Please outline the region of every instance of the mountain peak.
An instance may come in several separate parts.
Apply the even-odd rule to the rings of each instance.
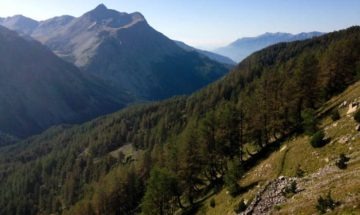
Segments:
[[[123,27],[130,24],[135,24],[141,21],[145,21],[145,19],[142,14],[136,12],[129,14],[124,12],[120,12],[112,9],[108,9],[104,4],[101,4],[94,9],[84,14],[80,19],[83,19],[83,16],[88,22],[90,19],[90,24],[97,23],[97,24],[113,28],[116,28]]]
[[[104,4],[100,4],[94,9],[86,13],[88,15],[94,19],[100,20],[103,19],[114,18],[120,14],[123,14],[119,12],[111,9],[108,9]]]
[[[100,4],[93,10],[107,10],[108,9],[104,4]]]
[[[101,4],[97,6],[97,7],[90,11],[88,13],[92,15],[93,16],[97,16],[95,17],[99,16],[102,17],[107,15],[108,13],[109,15],[109,11],[112,11],[108,9],[104,4]]]

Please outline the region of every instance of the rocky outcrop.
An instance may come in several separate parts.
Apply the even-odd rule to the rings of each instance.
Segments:
[[[240,213],[240,215],[261,215],[270,214],[274,207],[275,206],[283,203],[286,201],[286,197],[284,195],[285,188],[290,186],[293,181],[296,181],[297,178],[290,178],[282,176],[279,177],[279,178],[270,182],[264,186],[264,188],[259,191],[256,195],[254,199],[247,208],[244,212]]]

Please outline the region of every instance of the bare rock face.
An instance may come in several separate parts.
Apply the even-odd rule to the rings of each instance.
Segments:
[[[282,176],[279,177],[279,178],[266,184],[263,189],[258,192],[254,199],[247,208],[244,212],[240,213],[240,215],[263,215],[270,214],[276,204],[277,205],[284,203],[286,201],[286,197],[284,195],[284,191],[286,187],[290,186],[293,181],[296,181],[296,178],[290,178]]]

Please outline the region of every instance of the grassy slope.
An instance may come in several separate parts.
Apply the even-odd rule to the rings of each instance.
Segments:
[[[339,109],[342,118],[338,122],[333,122],[328,115],[322,118],[320,127],[325,129],[326,137],[331,138],[330,144],[315,150],[309,143],[309,137],[305,136],[294,137],[282,144],[281,148],[266,158],[244,176],[239,182],[242,187],[248,187],[249,189],[235,198],[228,195],[226,189],[221,190],[218,194],[213,197],[216,203],[215,209],[210,207],[210,198],[204,202],[203,206],[198,214],[234,214],[233,208],[241,199],[250,200],[254,197],[256,193],[266,182],[276,178],[281,175],[290,176],[294,176],[296,169],[299,164],[306,173],[305,177],[300,179],[298,183],[298,187],[304,190],[291,197],[285,204],[281,205],[274,210],[272,214],[312,214],[316,213],[316,208],[317,198],[321,195],[325,196],[329,190],[332,196],[336,201],[340,201],[341,205],[328,214],[360,214],[360,132],[355,132],[355,127],[356,123],[351,116],[346,115],[348,108]],[[344,101],[351,101],[360,96],[360,81],[349,88],[343,93],[335,97],[328,102],[319,110],[319,115],[332,108],[337,107]],[[340,153],[344,153],[351,158],[347,170],[339,170],[334,164]],[[349,137],[349,141],[345,143],[341,140],[345,137]]]

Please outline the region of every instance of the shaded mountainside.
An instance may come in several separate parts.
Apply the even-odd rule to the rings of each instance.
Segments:
[[[0,147],[16,143],[18,140],[19,142],[19,139],[13,136],[7,134],[0,131]]]
[[[204,58],[195,52],[188,52],[177,46],[175,42],[158,32],[149,25],[141,14],[137,12],[129,14],[109,9],[102,4],[78,18],[66,16],[56,18],[41,22],[29,35],[46,45],[59,56],[77,66],[86,72],[94,75],[115,87],[121,87],[142,99],[155,100],[166,98],[175,95],[188,94],[222,77],[228,70],[227,66],[207,58]],[[15,30],[22,26],[10,26]]]
[[[360,27],[353,27],[346,30],[332,33],[310,40],[278,44],[253,54],[222,79],[190,96],[177,97],[161,102],[127,108],[121,111],[78,126],[56,127],[15,145],[0,149],[0,214],[48,214],[52,213],[73,214],[133,214],[141,211],[145,214],[171,214],[177,212],[193,212],[210,196],[224,187],[233,195],[257,185],[252,184],[239,188],[238,179],[242,177],[242,172],[252,170],[259,160],[272,152],[283,141],[293,134],[303,135],[308,128],[309,115],[322,106],[327,100],[340,93],[360,78]],[[324,111],[324,116],[330,111]]]
[[[317,32],[310,32],[306,33],[293,34],[285,33],[266,33],[256,37],[252,37],[242,38],[235,41],[227,46],[216,49],[215,52],[229,57],[233,60],[237,62],[241,61],[256,51],[260,50],[271,45],[282,42],[289,42],[293,41],[309,39],[318,36],[322,35],[325,33]]]
[[[1,103],[0,108],[0,130],[9,134],[20,137],[25,137],[42,131],[53,125],[61,123],[66,123],[83,122],[100,115],[115,111],[132,101],[131,97],[123,92],[116,90],[107,86],[101,81],[84,74],[72,65],[55,56],[52,52],[38,42],[30,39],[24,39],[14,32],[0,26],[0,99]]]

